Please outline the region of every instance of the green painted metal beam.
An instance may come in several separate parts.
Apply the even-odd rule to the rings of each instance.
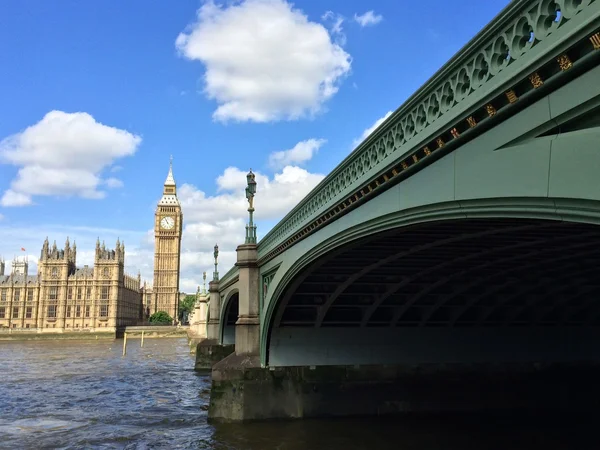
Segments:
[[[384,215],[372,220],[367,220],[352,227],[347,227],[334,235],[313,244],[286,262],[285,269],[278,272],[261,318],[261,363],[266,366],[269,337],[273,323],[275,311],[285,290],[296,276],[312,263],[330,254],[336,249],[351,241],[392,229],[421,223],[438,221],[496,217],[505,218],[540,219],[559,221],[568,221],[600,225],[600,201],[586,201],[577,199],[559,198],[488,198],[448,202],[432,205],[425,205]],[[287,253],[296,253],[296,249],[291,249]]]
[[[259,259],[263,258],[330,208],[345,198],[366,182],[443,132],[448,131],[458,119],[472,119],[467,115],[475,105],[485,106],[493,97],[503,93],[512,86],[519,77],[526,77],[550,60],[556,60],[573,42],[584,39],[600,28],[600,0],[515,0],[467,44],[344,160],[261,240],[258,247]],[[237,278],[238,269],[234,266],[220,279],[223,286]]]
[[[571,0],[515,0],[463,48],[343,161],[260,241],[258,249],[260,259],[344,197],[395,161],[400,160],[413,149],[433,139],[460,119],[467,120],[469,111],[476,105],[484,105],[487,101],[510,88],[515,80],[528,76],[549,60],[558,57],[573,42],[583,38],[600,26],[600,0],[575,1]]]

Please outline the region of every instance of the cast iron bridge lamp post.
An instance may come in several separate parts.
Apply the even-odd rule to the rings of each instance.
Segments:
[[[245,190],[247,199],[249,203],[249,209],[248,207],[249,217],[249,222],[246,228],[246,235],[245,244],[256,244],[257,240],[256,235],[256,227],[253,222],[253,214],[254,210],[253,203],[254,196],[256,192],[256,186],[255,175],[251,169],[247,175],[247,186]]]
[[[218,265],[218,261],[219,249],[217,243],[214,247],[214,254],[213,252],[214,260],[214,264],[213,281],[215,281],[215,282],[219,280]]]

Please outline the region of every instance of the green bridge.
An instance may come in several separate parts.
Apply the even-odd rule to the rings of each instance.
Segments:
[[[238,264],[219,279],[217,271],[210,285],[208,340],[198,346],[198,356],[212,362],[230,354],[212,367],[211,420],[242,420],[330,415],[477,410],[525,406],[560,408],[566,372],[600,363],[600,140],[600,0],[515,0],[372,133],[256,245],[251,222],[247,242],[238,247]],[[583,374],[574,385],[584,388],[587,378]],[[562,394],[548,399],[548,391]]]

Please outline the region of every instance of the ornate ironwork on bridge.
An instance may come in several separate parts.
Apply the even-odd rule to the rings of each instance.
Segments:
[[[600,0],[519,0],[513,2],[491,23],[487,26],[363,142],[303,200],[260,241],[258,250],[260,262],[267,261],[323,226],[343,215],[362,201],[423,168],[433,160],[486,130],[520,110],[542,95],[545,89],[564,80],[564,72],[573,72],[598,56],[600,37],[596,22]]]

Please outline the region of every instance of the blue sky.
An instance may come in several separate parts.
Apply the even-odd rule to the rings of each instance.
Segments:
[[[151,283],[153,216],[172,153],[176,178],[184,206],[185,226],[182,261],[182,288],[190,290],[201,281],[201,271],[211,269],[210,250],[217,240],[221,245],[223,272],[233,263],[235,244],[243,240],[245,209],[243,197],[244,174],[250,167],[259,173],[256,203],[259,234],[263,234],[353,149],[355,143],[381,118],[398,107],[507,4],[508,0],[488,0],[468,9],[460,1],[423,0],[414,3],[385,0],[298,0],[291,5],[283,0],[251,0],[228,2],[114,0],[102,2],[24,0],[0,3],[0,254],[9,259],[24,246],[33,264],[46,235],[62,244],[67,235],[78,241],[80,264],[91,263],[93,245],[97,235],[112,246],[118,236],[127,241],[126,263],[131,273],[139,270]]]

